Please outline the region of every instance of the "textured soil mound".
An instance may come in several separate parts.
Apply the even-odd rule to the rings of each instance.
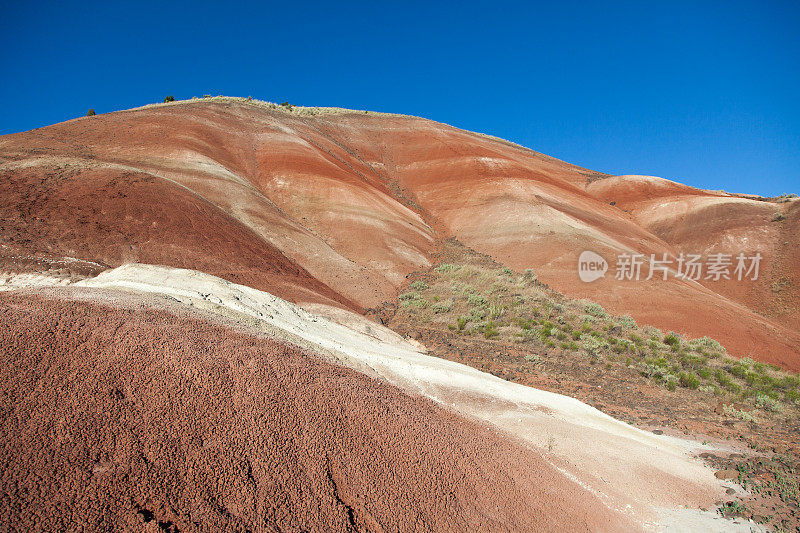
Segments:
[[[384,383],[319,360],[294,348],[203,321],[151,309],[119,310],[88,303],[58,301],[30,295],[5,293],[0,296],[0,343],[5,359],[0,371],[1,522],[21,530],[161,528],[167,530],[519,530],[623,530],[631,527],[533,452],[419,398],[410,397]]]

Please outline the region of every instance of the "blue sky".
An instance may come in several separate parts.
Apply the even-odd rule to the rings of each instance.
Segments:
[[[109,2],[80,4],[23,2],[5,5],[0,23],[0,134],[22,131],[83,115],[89,107],[100,113],[161,101],[168,93],[180,99],[207,94],[234,95],[313,106],[336,106],[411,114],[506,138],[550,155],[602,172],[654,174],[705,188],[773,195],[800,190],[800,2],[669,2],[423,3],[305,3]]]

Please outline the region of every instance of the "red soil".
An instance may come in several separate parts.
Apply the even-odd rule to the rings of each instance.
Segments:
[[[607,177],[507,143],[418,118],[357,113],[304,115],[238,101],[212,99],[158,106],[79,119],[0,139],[0,216],[10,223],[0,228],[0,242],[12,252],[68,254],[59,237],[76,231],[67,250],[75,257],[114,264],[121,260],[163,263],[200,269],[263,288],[293,301],[336,300],[349,307],[373,307],[392,299],[407,273],[428,267],[438,239],[451,236],[515,269],[534,268],[541,279],[569,296],[593,298],[617,314],[630,314],[639,321],[692,336],[710,336],[725,344],[733,355],[752,357],[800,371],[800,202],[778,204],[695,189],[663,180]],[[599,252],[611,261],[624,249],[650,254],[760,252],[764,257],[761,280],[747,283],[618,282],[612,278],[585,285],[576,276],[577,257],[585,248]],[[197,228],[191,247],[181,242],[196,217],[179,216],[202,198],[213,212]],[[306,272],[276,276],[265,265],[287,260],[301,266]],[[43,206],[35,214],[24,210],[33,181]],[[82,210],[58,215],[62,198],[74,195]],[[92,196],[87,192],[100,175],[113,194]],[[127,180],[146,176],[154,181],[127,194]],[[105,223],[77,230],[80,221],[89,224],[104,212],[112,214]],[[784,212],[786,220],[772,223],[773,213]],[[18,227],[39,226],[36,232],[19,232]],[[62,187],[62,175],[72,176]]]
[[[136,297],[123,309],[21,293],[1,293],[0,302],[0,348],[6,357],[0,371],[0,462],[0,522],[16,530],[128,529],[277,531],[282,530],[560,530],[630,530],[634,526],[605,508],[599,500],[562,476],[540,456],[478,424],[463,419],[424,399],[410,397],[389,386],[350,370],[322,362],[296,348],[185,315],[179,316],[149,307],[154,301]]]
[[[332,303],[358,309],[356,305],[337,294],[247,227],[190,190],[148,174],[130,171],[114,172],[101,168],[90,168],[79,172],[55,171],[43,175],[33,170],[15,172],[0,181],[0,218],[4,221],[1,239],[7,247],[5,256],[35,253],[53,257],[78,257],[113,267],[133,261],[196,269],[236,282],[294,299]]]

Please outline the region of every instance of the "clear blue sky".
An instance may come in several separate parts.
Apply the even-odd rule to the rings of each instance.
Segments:
[[[209,94],[241,96],[313,106],[336,106],[419,115],[467,129],[496,135],[576,164],[613,174],[634,173],[654,174],[706,188],[771,195],[800,191],[800,1],[634,2],[453,3],[449,6],[410,2],[255,3],[157,2],[124,3],[106,0],[95,4],[5,2],[0,27],[0,134],[27,130],[85,114],[88,107],[102,113],[162,100],[169,93],[180,99]]]

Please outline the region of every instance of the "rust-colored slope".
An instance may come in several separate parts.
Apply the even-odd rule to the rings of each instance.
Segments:
[[[68,165],[106,169],[110,176],[133,170],[181,185],[215,206],[231,220],[250,228],[256,235],[308,270],[312,275],[359,305],[375,305],[394,296],[394,289],[408,272],[430,265],[427,258],[434,245],[434,234],[418,214],[393,198],[375,170],[337,140],[321,130],[315,119],[238,103],[216,101],[155,107],[80,119],[0,139],[0,153],[19,162],[5,165],[7,175],[19,172],[19,165],[34,167],[40,175]],[[226,260],[229,254],[211,249],[207,252]],[[130,259],[142,261],[135,253]]]
[[[676,251],[681,251],[707,254],[716,252],[729,253],[743,252],[749,255],[759,253],[762,257],[759,279],[754,282],[742,283],[734,280],[714,282],[699,280],[709,289],[794,329],[800,329],[800,295],[797,291],[800,278],[800,264],[797,253],[800,243],[800,222],[800,202],[774,203],[751,197],[696,189],[658,178],[643,176],[618,176],[596,181],[587,189],[599,198],[616,202],[617,206],[629,213],[639,225],[665,241]]]
[[[70,302],[68,293],[58,292],[65,300],[15,293],[0,293],[0,348],[6,357],[0,371],[0,458],[4,467],[0,478],[1,522],[14,530],[131,530],[208,531],[505,531],[630,531],[636,527],[529,449],[420,398],[412,398],[385,383],[311,357],[300,350],[190,317],[147,308],[155,301],[130,296],[136,311],[110,308],[87,302]]]
[[[54,258],[73,257],[86,259],[113,267],[133,261],[199,269],[233,281],[297,299],[357,307],[317,280],[246,226],[228,216],[217,207],[190,191],[174,183],[132,170],[111,171],[103,167],[88,166],[80,169],[54,169],[42,175],[40,168],[19,170],[0,178],[0,217],[3,221],[1,241],[5,258],[31,254]]]
[[[103,169],[111,177],[131,170],[181,185],[217,208],[227,222],[249,228],[260,242],[267,242],[345,300],[367,308],[392,298],[407,273],[428,266],[437,238],[452,236],[516,269],[534,268],[542,280],[570,296],[592,298],[618,314],[632,314],[638,321],[696,336],[710,335],[724,343],[734,355],[754,357],[800,370],[800,314],[798,310],[797,203],[781,205],[693,189],[664,180],[607,177],[508,143],[418,118],[349,112],[288,111],[238,99],[215,98],[150,107],[75,120],[30,132],[0,137],[0,172],[4,181],[26,171],[42,177],[65,165]],[[577,256],[588,248],[612,260],[621,252],[671,254],[714,251],[763,253],[762,278],[757,283],[617,282],[611,276],[589,285],[577,277]],[[233,245],[221,251],[209,246],[205,252],[213,257],[179,265],[209,271],[204,261],[226,262],[235,254]],[[35,237],[24,242],[3,233],[4,242],[35,250],[42,247]],[[320,289],[310,288],[309,294],[277,293],[294,301],[308,300]],[[129,260],[143,261],[147,252],[133,246]],[[76,245],[75,256],[93,261],[94,254]],[[783,222],[771,223],[772,210],[788,214]],[[164,235],[165,247],[183,229]],[[49,224],[51,216],[42,211],[41,224]],[[162,253],[147,255],[153,263]],[[24,191],[10,191],[19,200]]]

